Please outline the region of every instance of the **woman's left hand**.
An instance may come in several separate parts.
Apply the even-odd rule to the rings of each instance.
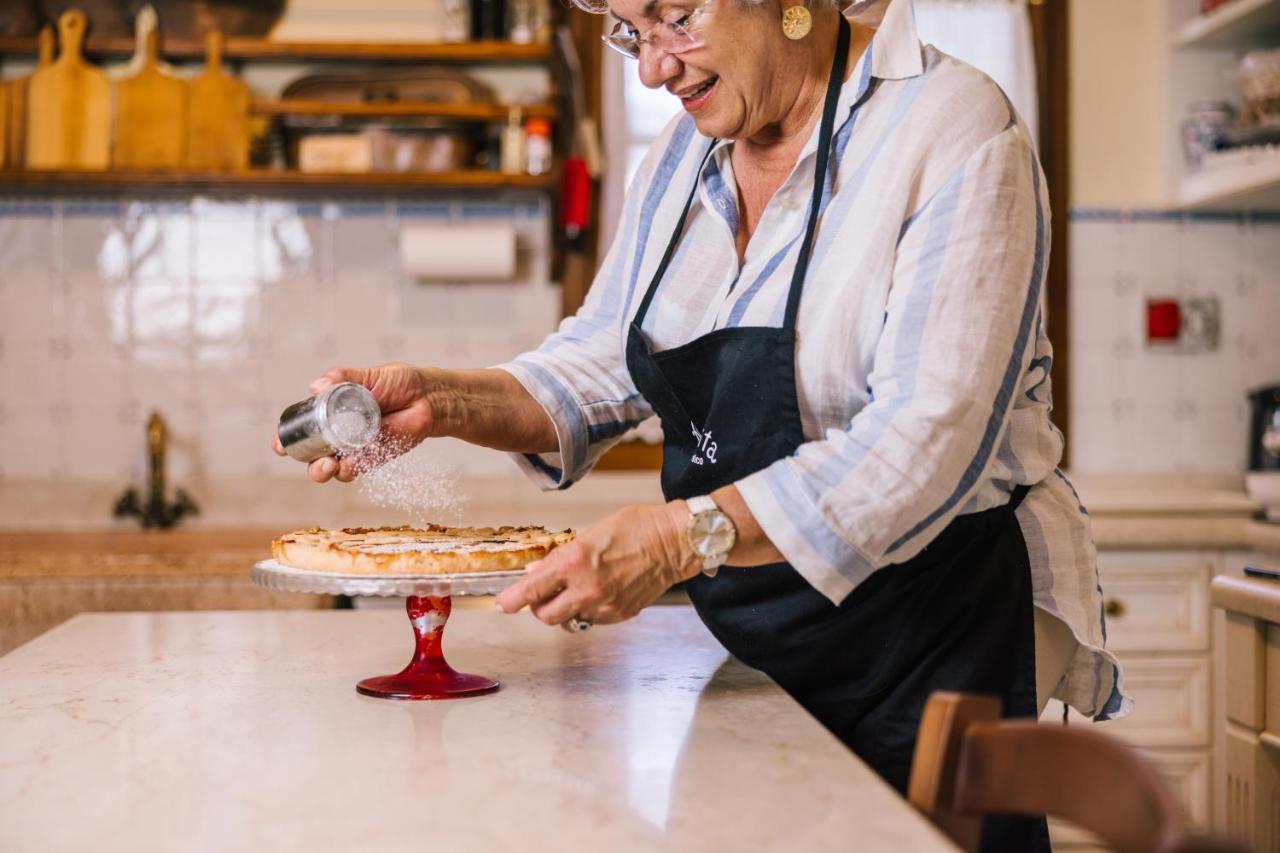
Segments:
[[[497,596],[498,608],[512,614],[527,606],[539,621],[558,626],[575,617],[597,624],[615,623],[631,618],[677,582],[694,576],[701,568],[685,538],[684,523],[689,513],[682,500],[661,506],[630,506],[615,512],[580,533],[574,540],[558,547],[545,558],[530,565],[524,577]]]

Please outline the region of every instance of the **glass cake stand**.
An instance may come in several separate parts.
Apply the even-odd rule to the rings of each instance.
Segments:
[[[443,632],[452,608],[452,596],[497,594],[523,575],[523,570],[445,575],[406,575],[384,576],[349,575],[303,570],[283,565],[272,559],[255,564],[250,575],[256,584],[279,591],[360,596],[406,596],[406,608],[415,638],[414,654],[408,665],[399,673],[362,679],[356,686],[358,693],[379,698],[409,700],[454,698],[490,693],[499,689],[499,681],[483,676],[456,672],[445,660],[442,649]]]

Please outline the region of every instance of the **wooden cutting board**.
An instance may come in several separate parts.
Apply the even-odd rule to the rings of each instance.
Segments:
[[[25,166],[25,150],[26,146],[28,89],[32,74],[28,74],[8,80],[5,85],[7,114],[5,149],[6,153],[5,166],[10,169],[19,169]],[[35,70],[49,67],[53,62],[55,42],[53,27],[45,26],[39,33]]]
[[[61,14],[58,23],[61,52],[56,61],[33,72],[27,87],[25,165],[32,169],[68,169],[103,170],[107,168],[110,148],[110,92],[105,72],[84,62],[82,49],[86,28],[86,18],[83,12],[73,9]]]
[[[121,169],[179,169],[185,163],[187,83],[162,69],[158,56],[158,33],[152,28],[143,34],[143,63],[136,73],[115,81],[114,145],[112,155],[112,166]]]
[[[11,85],[9,81],[0,81],[0,168],[9,168],[9,131],[10,113],[9,106]]]
[[[187,166],[194,169],[227,170],[244,170],[248,166],[250,93],[247,84],[227,73],[222,63],[224,40],[221,32],[211,31],[205,36],[206,64],[202,72],[189,83],[187,135]]]

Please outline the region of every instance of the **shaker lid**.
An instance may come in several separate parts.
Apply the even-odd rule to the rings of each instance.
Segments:
[[[380,426],[380,408],[369,390],[358,384],[346,382],[332,387],[324,402],[323,416],[325,438],[333,445],[335,450],[349,452],[358,450],[371,442],[377,436]]]

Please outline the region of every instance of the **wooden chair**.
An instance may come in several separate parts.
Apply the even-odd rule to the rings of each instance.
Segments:
[[[928,700],[921,722],[908,789],[908,800],[964,850],[978,850],[981,816],[990,813],[1049,815],[1064,818],[1091,832],[1120,853],[1224,853],[1244,850],[1237,845],[1190,836],[1184,815],[1171,790],[1142,757],[1115,738],[1077,726],[1043,725],[1031,720],[1001,721],[998,698],[936,691]]]

